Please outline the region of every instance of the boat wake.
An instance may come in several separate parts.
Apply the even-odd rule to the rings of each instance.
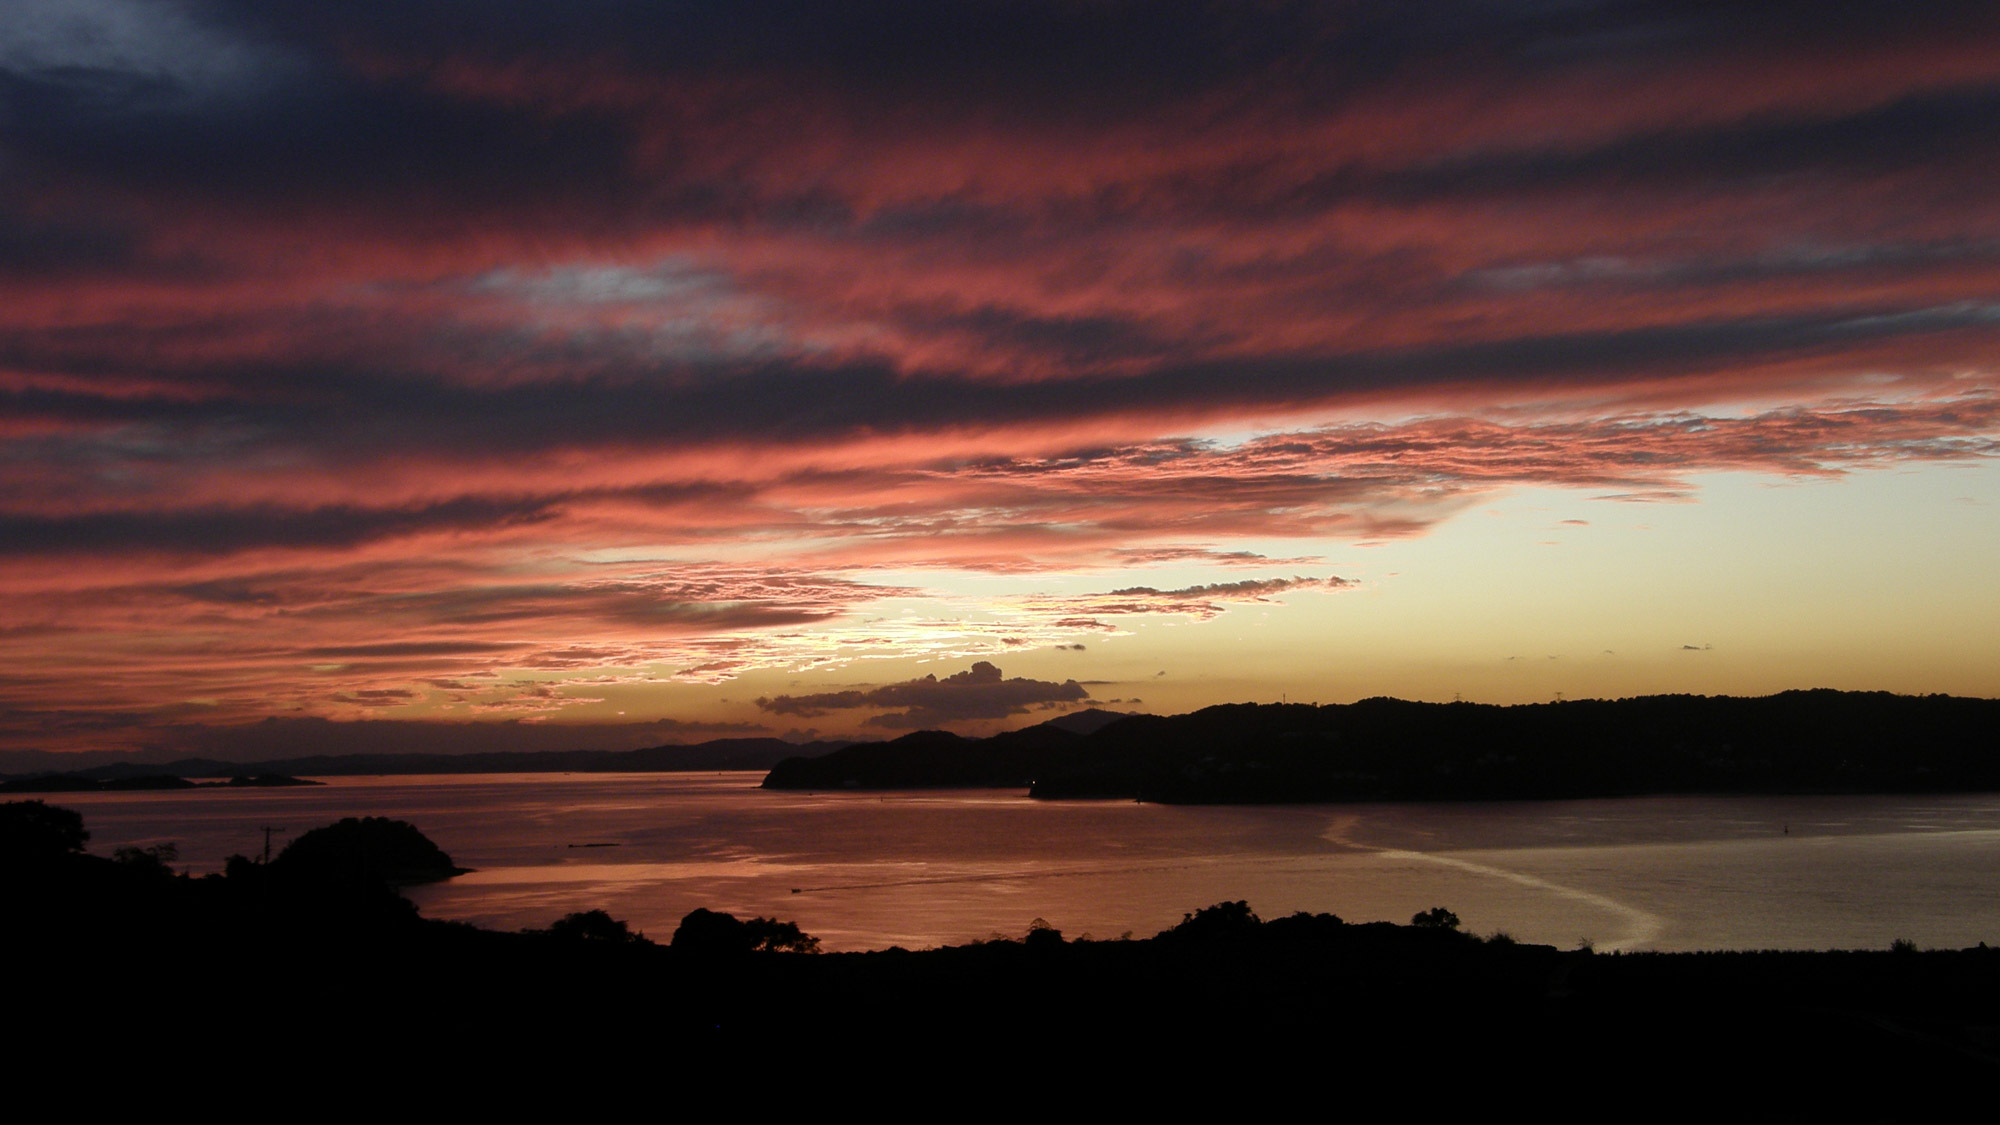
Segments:
[[[1538,890],[1612,914],[1623,922],[1625,932],[1617,940],[1593,944],[1595,948],[1605,952],[1627,951],[1644,947],[1656,940],[1664,927],[1664,920],[1656,915],[1594,892],[1515,871],[1444,855],[1403,850],[1377,849],[1377,854],[1390,859],[1428,862]]]
[[[1482,877],[1500,880],[1542,892],[1605,912],[1620,920],[1624,932],[1614,941],[1594,943],[1593,947],[1606,952],[1627,951],[1645,947],[1657,940],[1666,925],[1662,917],[1598,893],[1517,871],[1442,854],[1372,846],[1353,839],[1351,832],[1359,818],[1347,816],[1336,820],[1323,835],[1324,839],[1344,847],[1372,853],[1385,859],[1434,864]]]

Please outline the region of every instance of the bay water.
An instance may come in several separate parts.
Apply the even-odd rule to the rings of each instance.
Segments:
[[[269,827],[274,851],[302,832],[347,816],[382,815],[412,822],[472,873],[406,891],[425,915],[504,929],[543,927],[567,912],[602,908],[662,942],[694,907],[795,921],[830,950],[918,948],[1021,934],[1038,918],[1076,938],[1150,937],[1199,907],[1241,898],[1266,919],[1300,910],[1399,923],[1434,905],[1450,908],[1476,933],[1504,932],[1522,941],[1613,950],[1886,948],[1896,938],[1947,949],[2000,940],[2000,795],[1629,798],[1555,802],[1188,807],[1114,801],[1033,802],[1020,791],[778,793],[757,788],[761,773],[528,774],[344,777],[310,788],[56,794],[46,800],[83,813],[94,853],[173,842],[181,871],[218,872],[230,854],[259,855]]]

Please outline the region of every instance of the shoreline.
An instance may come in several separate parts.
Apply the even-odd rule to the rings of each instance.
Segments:
[[[1150,933],[1171,923],[1191,902],[1246,898],[1267,911],[1331,911],[1350,918],[1403,918],[1437,900],[1452,903],[1472,928],[1570,948],[1587,938],[1603,948],[1630,947],[1632,926],[1585,903],[1425,859],[1382,859],[1382,852],[1436,853],[1607,897],[1671,923],[1646,949],[1881,949],[1902,936],[1928,947],[1967,947],[2000,932],[2000,914],[1986,898],[1951,891],[1968,879],[2000,885],[1989,834],[2000,831],[2000,806],[1991,798],[1949,794],[1928,798],[1653,798],[1518,804],[1226,808],[1043,803],[982,793],[792,795],[762,792],[733,777],[603,779],[445,776],[438,783],[342,784],[224,799],[198,794],[91,795],[75,801],[95,827],[94,851],[177,842],[181,869],[219,872],[228,853],[259,853],[264,825],[301,828],[348,815],[389,815],[416,822],[479,875],[412,893],[428,916],[463,918],[508,929],[543,925],[564,912],[601,906],[655,933],[697,905],[792,917],[846,949],[949,944],[1015,931],[1039,914],[1072,933]],[[1340,817],[1364,818],[1341,851],[1318,840]],[[859,831],[876,842],[862,848],[824,844]],[[573,811],[550,819],[532,811],[552,799]],[[568,848],[571,843],[615,843],[617,848]],[[716,850],[725,835],[742,846]]]

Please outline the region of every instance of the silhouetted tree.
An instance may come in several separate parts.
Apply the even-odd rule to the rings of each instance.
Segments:
[[[83,825],[81,814],[72,810],[48,805],[39,800],[0,803],[0,862],[39,863],[81,851],[89,836]]]
[[[1040,947],[1061,946],[1064,942],[1062,931],[1038,916],[1030,924],[1025,935],[1025,944],[1031,948]]]
[[[683,918],[669,944],[675,949],[703,954],[727,954],[757,952],[789,952],[818,953],[819,939],[803,932],[795,923],[760,917],[744,921],[726,913],[697,908]]]
[[[617,944],[632,943],[652,944],[643,934],[632,931],[625,921],[612,918],[605,910],[595,909],[565,915],[550,926],[548,932],[553,937],[565,940],[601,942]]]
[[[1254,933],[1262,922],[1243,899],[1231,902],[1221,902],[1184,915],[1183,921],[1169,932],[1177,936],[1204,939],[1238,937]]]
[[[1457,930],[1462,922],[1456,914],[1442,907],[1434,907],[1429,910],[1414,915],[1410,924],[1419,928]]]
[[[753,950],[763,952],[819,953],[819,939],[802,931],[795,922],[782,922],[772,918],[756,917],[743,923],[751,938]]]
[[[1300,911],[1288,916],[1274,919],[1264,923],[1263,932],[1272,938],[1289,941],[1330,941],[1345,924],[1339,916],[1329,913],[1312,914]]]
[[[122,846],[114,850],[113,861],[137,873],[152,877],[167,878],[173,875],[170,864],[178,859],[178,848],[174,843],[165,843],[144,848],[132,846]]]

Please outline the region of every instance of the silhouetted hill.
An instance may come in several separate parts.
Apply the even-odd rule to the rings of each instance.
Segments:
[[[814,758],[790,758],[774,766],[763,786],[788,789],[1027,787],[1054,762],[1075,751],[1086,736],[1131,716],[1100,709],[1089,709],[981,739],[965,738],[945,731],[920,731],[883,743],[856,743]]]
[[[1156,801],[1236,803],[1363,800],[1566,798],[1668,792],[1873,792],[2000,789],[2000,760],[1990,732],[2000,728],[2000,700],[1814,690],[1756,698],[1673,696],[1512,706],[1423,703],[1377,698],[1346,705],[1234,704],[1177,716],[1132,715],[1078,736],[1041,726],[983,740],[911,740],[849,747],[809,762],[787,761],[774,768],[764,783],[769,788],[892,788],[946,785],[1030,786],[1035,797],[1130,797]]]
[[[1062,715],[1037,725],[1063,730],[1073,734],[1088,735],[1110,724],[1129,717],[1130,713],[1110,711],[1098,708],[1091,708]]]
[[[816,758],[792,758],[777,764],[763,781],[764,787],[791,789],[1025,787],[1051,762],[1072,749],[1086,737],[1047,723],[982,739],[969,739],[944,731],[918,731],[887,742],[856,744]]]
[[[299,877],[302,872],[318,879],[339,879],[363,882],[377,881],[395,885],[435,881],[464,873],[443,850],[407,821],[372,817],[346,817],[332,825],[311,829],[290,843],[268,868],[276,876]]]
[[[857,744],[818,758],[790,758],[775,766],[762,784],[767,788],[889,788],[1014,786],[1023,766],[1001,746],[987,746],[984,740],[967,739],[945,731],[917,731],[883,743]]]

